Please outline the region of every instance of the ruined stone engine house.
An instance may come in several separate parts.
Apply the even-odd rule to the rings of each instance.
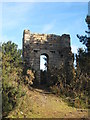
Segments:
[[[35,33],[35,35],[33,32],[33,34],[28,30],[24,30],[23,35],[23,59],[25,62],[25,67],[30,68],[35,71],[36,75],[36,81],[39,85],[41,81],[40,80],[40,55],[46,55],[48,59],[48,71],[49,71],[51,76],[53,76],[53,74],[57,76],[58,76],[59,73],[63,72],[62,71],[60,72],[61,69],[62,68],[63,68],[65,72],[62,74],[66,74],[65,77],[66,75],[66,80],[69,81],[72,79],[72,75],[73,61],[73,55],[71,51],[70,40],[70,36],[67,34],[63,34],[62,36],[53,34],[39,34]],[[58,72],[56,71],[60,71]]]

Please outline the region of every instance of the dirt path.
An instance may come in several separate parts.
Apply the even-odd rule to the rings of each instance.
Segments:
[[[45,91],[38,89],[30,90],[29,91],[26,87],[25,90],[27,89],[26,95],[22,98],[21,98],[19,106],[14,110],[11,112],[10,113],[8,117],[13,118],[11,117],[24,118],[22,117],[27,118],[87,118],[88,116],[88,110],[82,109],[78,109],[68,106],[67,103],[63,102],[62,98],[60,98],[52,94],[45,94]]]

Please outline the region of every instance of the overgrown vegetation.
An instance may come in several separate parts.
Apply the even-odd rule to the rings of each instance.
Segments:
[[[23,84],[27,85],[28,87],[33,84],[33,81],[35,77],[34,76],[34,72],[33,74],[32,70],[28,69],[27,68],[26,73],[25,75],[23,70],[24,66],[24,63],[22,59],[22,50],[18,49],[18,46],[14,43],[13,43],[10,41],[6,42],[8,43],[3,43],[2,46],[2,111],[3,117],[7,116],[11,110],[12,111],[18,104],[19,106],[19,99],[24,96],[26,91],[23,88]]]
[[[3,108],[2,106],[3,113],[3,117],[7,116],[9,112],[13,110],[19,103],[19,98],[20,98],[25,95],[25,91],[23,89],[22,84],[28,85],[28,87],[32,85],[34,82],[35,77],[34,73],[31,69],[27,69],[26,72],[26,74],[23,74],[23,70],[24,64],[22,60],[22,50],[18,49],[18,46],[10,41],[6,42],[8,43],[3,43],[2,46],[2,89],[3,87],[2,94],[2,99]],[[81,49],[81,47],[78,51],[78,53],[76,56],[76,62],[77,60],[76,68],[77,69],[73,68],[73,78],[70,84],[66,84],[66,82],[65,69],[61,68],[60,71],[63,71],[58,73],[58,77],[53,74],[50,78],[47,85],[54,94],[57,94],[62,97],[66,102],[67,100],[69,105],[81,108],[85,108],[88,107],[89,86],[88,85],[90,80],[89,76],[90,60],[89,53],[90,55],[90,44],[88,41],[88,47],[85,42],[83,42],[86,46],[86,50]],[[54,72],[58,72],[57,70]],[[87,40],[89,40],[88,38]],[[0,65],[1,67],[1,63]],[[86,39],[85,40],[86,42]],[[49,79],[49,76],[48,77]]]
[[[89,90],[90,74],[90,69],[89,71],[90,65],[90,38],[89,38],[86,36],[81,36],[77,35],[81,43],[82,42],[86,47],[86,49],[85,50],[81,48],[78,49],[78,53],[76,55],[76,68],[73,68],[73,76],[72,80],[69,85],[67,83],[66,85],[65,74],[64,75],[62,74],[66,72],[62,70],[64,69],[62,69],[61,76],[59,73],[58,80],[56,80],[56,83],[52,86],[50,86],[51,90],[54,94],[57,94],[63,97],[64,99],[64,100],[68,101],[69,105],[71,105],[75,107],[84,108],[88,108],[88,104],[90,103],[89,98],[90,100],[89,95],[90,95]]]
[[[2,92],[2,110],[3,116],[7,116],[10,111],[15,108],[19,101],[19,98],[24,95],[24,91],[20,88],[23,88],[21,87],[22,75],[23,66],[22,65],[22,59],[21,54],[22,56],[22,51],[16,47],[19,47],[14,43],[13,43],[10,41],[6,42],[8,43],[3,43],[2,46],[2,89],[3,87]]]

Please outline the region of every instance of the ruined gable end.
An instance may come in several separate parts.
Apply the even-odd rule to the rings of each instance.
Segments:
[[[61,75],[60,70],[61,69],[63,68],[66,72],[64,73],[68,73],[68,69],[70,71],[72,69],[73,65],[73,55],[71,51],[70,40],[70,35],[64,34],[62,36],[53,34],[43,34],[35,33],[31,33],[30,30],[24,30],[23,35],[23,59],[25,62],[25,67],[30,68],[34,70],[35,70],[36,74],[36,79],[39,84],[40,84],[41,73],[40,70],[40,56],[43,55],[44,55],[48,56],[48,73],[50,74],[49,77],[48,77],[49,79],[50,75],[53,75],[53,71],[54,71],[54,75],[56,70],[56,75],[57,77],[60,72]],[[67,79],[72,79],[70,78],[68,77],[72,75],[70,75],[66,74]],[[58,70],[59,72],[57,72]]]

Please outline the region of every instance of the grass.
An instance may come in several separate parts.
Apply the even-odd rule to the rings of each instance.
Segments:
[[[23,86],[23,88],[26,92],[25,96],[21,97],[19,100],[19,105],[12,111],[11,111],[7,117],[10,118],[74,118],[78,117],[76,118],[88,117],[88,111],[84,109],[85,110],[77,109],[73,107],[68,106],[68,104],[62,100],[63,99],[52,94],[44,94],[42,89],[41,91],[43,92],[39,92],[34,89],[35,90],[30,90],[25,86]]]

